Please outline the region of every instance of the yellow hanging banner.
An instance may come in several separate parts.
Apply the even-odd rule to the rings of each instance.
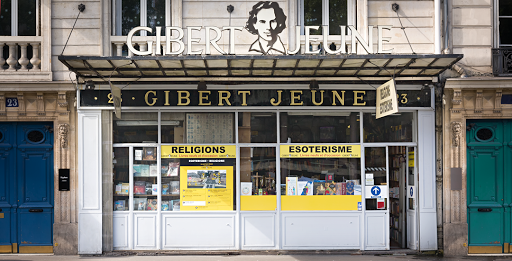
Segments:
[[[161,148],[161,158],[236,158],[236,145],[207,145],[203,146],[197,145],[198,146],[190,145],[162,145]]]
[[[280,145],[280,154],[281,158],[360,158],[361,150],[360,145]]]

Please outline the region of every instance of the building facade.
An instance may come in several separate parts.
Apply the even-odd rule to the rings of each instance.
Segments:
[[[512,6],[505,1],[450,1],[448,52],[463,53],[464,57],[453,70],[459,72],[447,79],[444,91],[442,128],[443,132],[443,232],[445,255],[464,255],[476,253],[510,253],[510,217],[509,212],[510,192],[505,185],[510,177],[507,170],[509,147],[506,143],[509,139],[508,126],[511,116],[510,107],[510,47],[512,43],[507,29],[512,11]]]
[[[35,2],[35,36],[21,36],[24,6],[18,1],[11,1],[11,30],[1,31],[0,42],[4,42],[0,85],[5,102],[0,143],[6,148],[1,156],[16,173],[6,167],[1,177],[6,180],[0,208],[5,212],[0,222],[12,232],[0,242],[2,252],[33,252],[52,251],[58,254],[94,254],[116,250],[215,250],[346,249],[369,250],[411,249],[419,251],[436,250],[441,246],[441,224],[437,219],[440,201],[437,195],[435,139],[435,87],[439,82],[438,75],[457,62],[462,55],[443,54],[440,1],[400,1],[398,6],[390,2],[363,0],[331,1],[288,0],[272,2],[244,1],[226,2],[163,0],[108,0],[76,2],[41,0]],[[392,79],[396,87],[398,112],[377,120],[380,96],[376,88]],[[31,245],[21,235],[27,220],[43,215],[47,230],[45,238]],[[36,158],[49,169],[44,179],[31,178]],[[25,164],[22,159],[38,148],[45,151]],[[46,191],[34,186],[47,181]],[[19,106],[6,106],[16,101]],[[26,191],[38,192],[29,196]]]

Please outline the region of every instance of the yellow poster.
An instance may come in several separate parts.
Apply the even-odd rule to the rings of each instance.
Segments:
[[[414,151],[412,152],[408,152],[409,159],[408,164],[409,167],[414,167]]]
[[[280,145],[280,154],[281,158],[360,158],[361,150],[360,145]]]
[[[161,150],[162,158],[226,158],[236,158],[236,145],[208,145],[204,146],[196,145],[162,145]]]
[[[180,211],[224,210],[233,210],[233,166],[182,166],[180,169]]]

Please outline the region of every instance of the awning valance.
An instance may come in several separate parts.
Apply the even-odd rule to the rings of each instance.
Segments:
[[[330,82],[341,81],[345,82],[365,80],[372,81],[382,81],[394,76],[398,80],[410,81],[431,79],[450,67],[462,58],[463,54],[427,54],[421,55],[372,54],[368,55],[304,55],[282,56],[246,56],[232,55],[192,56],[142,56],[120,57],[80,56],[58,56],[59,60],[84,81],[89,80],[96,82],[130,82],[134,81],[143,82],[196,82],[200,81],[215,82],[246,82],[250,81],[273,82],[291,81],[306,82],[312,80],[323,82]]]

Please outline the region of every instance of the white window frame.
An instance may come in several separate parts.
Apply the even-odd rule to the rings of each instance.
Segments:
[[[18,36],[18,13],[19,11],[18,4],[20,0],[15,0],[11,0],[11,35],[9,36]],[[36,6],[36,25],[35,23],[36,31],[36,35],[34,36],[40,36],[40,20],[39,15],[40,17],[40,11],[39,0],[35,0]]]
[[[122,0],[112,0],[112,29],[113,35],[120,36],[122,35]],[[139,26],[147,26],[147,0],[140,0],[140,17]],[[171,0],[165,0],[165,7],[166,11],[165,16],[165,27],[171,26]],[[147,32],[143,30],[140,32],[141,36],[147,36]]]
[[[500,18],[508,18],[512,19],[512,16],[500,16],[499,13],[499,5],[500,1],[508,1],[506,0],[495,0],[494,3],[494,17],[495,17],[494,21],[495,25],[494,30],[494,38],[495,44],[493,45],[497,48],[504,47],[512,47],[512,44],[500,44]]]
[[[355,25],[356,23],[355,19],[356,15],[356,0],[347,0],[347,25]],[[301,35],[304,35],[304,0],[297,0],[297,8],[298,12],[296,13],[298,14],[297,18],[299,23],[301,27]],[[322,0],[322,25],[326,25],[329,26],[329,0]],[[327,31],[329,32],[329,28]]]

